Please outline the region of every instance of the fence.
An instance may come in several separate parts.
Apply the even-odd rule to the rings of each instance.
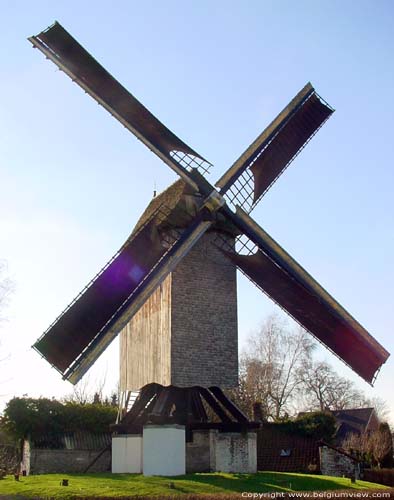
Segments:
[[[394,469],[364,469],[364,475],[363,479],[366,481],[372,482],[389,486],[394,486]]]

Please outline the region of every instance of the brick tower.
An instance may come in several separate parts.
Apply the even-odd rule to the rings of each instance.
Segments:
[[[219,220],[212,230],[206,233],[150,297],[122,331],[120,343],[120,385],[122,391],[137,391],[146,384],[154,382],[167,386],[189,387],[197,385],[206,387],[213,386],[232,388],[237,385],[238,371],[236,268],[229,259],[224,259],[221,251],[214,244],[218,237],[227,239],[230,244],[234,245],[234,232]],[[178,229],[182,229],[182,214],[185,209],[189,212],[199,205],[199,200],[188,194],[184,181],[178,181],[152,200],[136,226],[135,231],[162,205],[169,207],[176,216]]]

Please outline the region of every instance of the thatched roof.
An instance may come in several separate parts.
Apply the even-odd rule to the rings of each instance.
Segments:
[[[180,228],[186,228],[189,224],[191,219],[195,216],[202,205],[204,200],[199,194],[194,192],[186,182],[181,179],[179,179],[152,199],[134,227],[132,234],[136,232],[154,216],[155,222],[157,226],[164,229],[166,226],[170,226]],[[225,220],[223,216],[219,214],[218,219],[214,227],[215,230],[229,232],[235,235],[235,230],[231,224]]]

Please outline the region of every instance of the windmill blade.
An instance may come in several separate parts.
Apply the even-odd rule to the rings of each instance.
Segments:
[[[80,86],[155,153],[197,191],[199,178],[195,177],[191,169],[196,168],[206,172],[212,165],[180,139],[166,127],[87,52],[59,23],[56,22],[46,30],[35,36],[28,38],[35,48],[39,49],[74,81]]]
[[[249,147],[216,184],[222,195],[226,194],[227,199],[235,205],[241,205],[249,212],[253,209],[261,198],[334,111],[316,92],[312,85],[308,83]]]
[[[212,224],[211,220],[204,220],[198,215],[184,232],[174,237],[172,244],[167,241],[164,245],[158,232],[156,219],[152,218],[140,229],[136,235],[132,236],[101,272],[90,283],[38,340],[33,347],[62,374],[64,378],[76,384],[157,287],[173,269],[176,265]]]
[[[285,310],[306,329],[347,364],[367,382],[373,383],[379,369],[389,357],[389,353],[334,299],[288,254],[259,226],[242,210],[238,208],[236,216],[237,224],[244,233],[259,249],[254,255],[242,255],[226,252],[226,254],[248,278]]]
[[[161,244],[156,225],[151,221],[139,231],[137,235],[130,239],[104,269],[73,302],[35,344],[34,348],[40,352],[49,362],[63,373],[66,369],[93,339],[114,313],[131,294],[151,268],[165,254],[165,249]],[[149,248],[149,252],[144,251],[144,248]]]

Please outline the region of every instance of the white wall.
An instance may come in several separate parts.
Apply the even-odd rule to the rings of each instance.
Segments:
[[[155,475],[174,476],[186,474],[186,459],[185,430],[184,426],[174,425],[145,425],[143,429],[143,473],[147,476]]]
[[[115,435],[112,439],[112,473],[142,473],[142,435]]]

